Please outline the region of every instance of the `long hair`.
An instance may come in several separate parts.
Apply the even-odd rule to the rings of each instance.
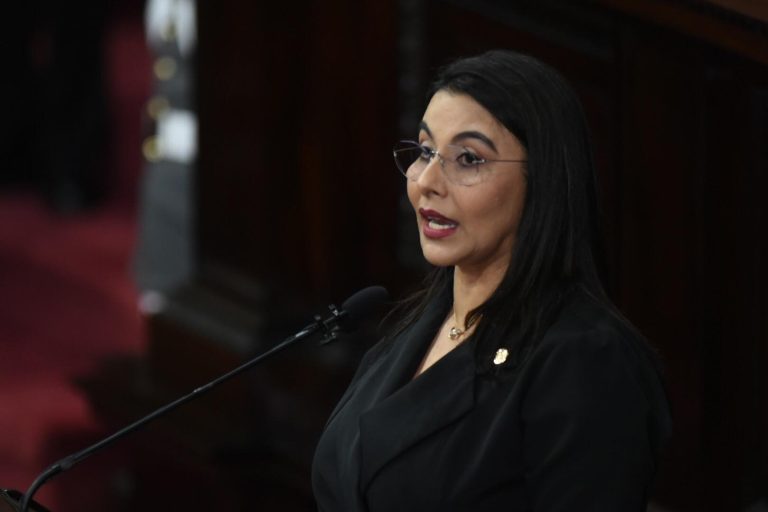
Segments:
[[[598,271],[601,249],[596,178],[587,125],[582,108],[574,92],[558,72],[534,58],[510,51],[494,50],[478,56],[457,60],[441,70],[428,93],[428,99],[441,90],[470,96],[487,110],[524,144],[527,154],[526,197],[510,264],[500,284],[487,301],[468,314],[467,325],[475,322],[476,358],[480,372],[491,369],[490,360],[502,341],[511,352],[515,362],[522,360],[550,325],[569,291],[577,287],[614,310],[603,289]],[[437,299],[452,286],[453,268],[435,268],[427,278],[423,290],[405,301],[397,311],[405,312],[394,331],[400,332],[416,321],[428,303]]]

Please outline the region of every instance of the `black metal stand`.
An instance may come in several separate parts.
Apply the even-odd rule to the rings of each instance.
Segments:
[[[21,508],[20,502],[23,498],[22,493],[16,490],[0,489],[0,512],[20,512]],[[49,512],[49,510],[33,500],[28,504],[28,510],[35,512]]]

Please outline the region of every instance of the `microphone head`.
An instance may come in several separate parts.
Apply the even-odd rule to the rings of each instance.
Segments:
[[[360,322],[371,314],[375,312],[377,308],[389,300],[389,293],[383,286],[370,286],[357,292],[344,301],[342,305],[342,311],[346,314],[340,326],[342,331],[350,331],[355,329],[359,326]]]

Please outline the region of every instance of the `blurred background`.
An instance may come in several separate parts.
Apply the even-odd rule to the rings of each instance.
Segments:
[[[25,489],[50,462],[87,445],[268,348],[359,288],[383,283],[396,298],[417,287],[424,269],[401,178],[390,159],[393,142],[415,135],[428,80],[442,63],[491,48],[509,48],[532,54],[561,70],[581,96],[591,125],[602,189],[609,260],[608,288],[617,303],[663,356],[676,427],[657,481],[653,511],[768,511],[768,310],[766,269],[768,157],[768,4],[760,0],[522,0],[260,1],[141,0],[60,2],[35,0],[6,9],[2,18],[3,108],[0,148],[0,487]],[[376,339],[373,326],[344,343],[296,348],[176,412],[53,480],[37,497],[54,512],[112,510],[313,510],[308,471],[313,449],[326,418],[364,350]]]

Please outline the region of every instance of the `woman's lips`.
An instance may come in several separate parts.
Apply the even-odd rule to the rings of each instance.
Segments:
[[[425,221],[422,227],[422,231],[425,236],[432,239],[446,238],[456,232],[459,223],[442,215],[438,212],[430,209],[419,208],[419,213]]]

